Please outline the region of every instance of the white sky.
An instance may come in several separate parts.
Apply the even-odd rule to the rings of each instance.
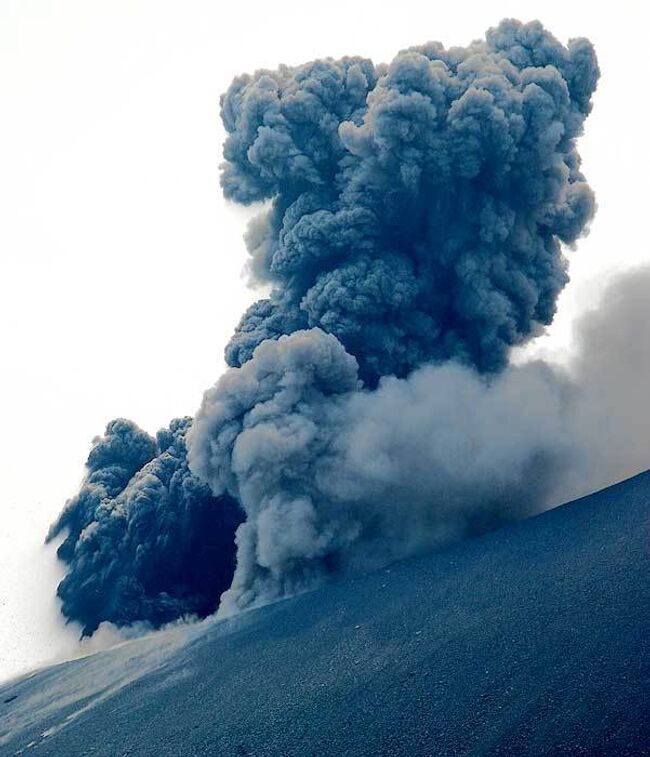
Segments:
[[[59,576],[52,553],[39,548],[48,525],[78,484],[91,439],[116,415],[130,417],[152,432],[177,415],[194,413],[202,393],[222,371],[222,349],[246,304],[256,297],[243,282],[245,211],[225,205],[217,183],[222,133],[218,115],[218,97],[237,73],[330,55],[358,54],[386,62],[401,48],[438,38],[447,45],[468,43],[504,17],[539,18],[561,40],[585,35],[595,43],[603,74],[581,146],[585,172],[598,197],[599,210],[590,235],[571,256],[573,281],[562,298],[559,319],[540,349],[555,351],[567,345],[572,317],[591,302],[609,270],[650,260],[646,226],[650,161],[647,138],[649,106],[647,97],[649,12],[646,0],[597,3],[539,0],[454,2],[334,0],[319,4],[284,0],[224,3],[189,0],[0,0],[0,419],[0,678],[72,649],[74,633],[58,623],[54,591]]]

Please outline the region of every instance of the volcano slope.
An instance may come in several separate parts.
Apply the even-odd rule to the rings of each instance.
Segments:
[[[144,637],[98,654],[45,669],[0,688],[0,753],[67,756],[186,755],[283,755],[641,755],[650,753],[650,471],[612,487],[519,524],[459,545],[219,622],[213,620]]]

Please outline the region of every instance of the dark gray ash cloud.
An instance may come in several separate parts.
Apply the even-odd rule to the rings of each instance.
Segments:
[[[613,280],[597,311],[585,313],[576,326],[575,353],[567,367],[534,361],[485,376],[458,362],[422,366],[406,378],[384,377],[374,391],[359,387],[356,362],[333,336],[318,330],[303,331],[261,344],[250,361],[227,372],[205,396],[190,437],[190,467],[218,493],[228,492],[239,499],[247,517],[239,529],[237,567],[231,589],[222,597],[220,613],[227,614],[314,587],[336,576],[372,569],[417,553],[489,530],[606,486],[646,469],[650,460],[650,412],[646,395],[650,364],[650,341],[646,327],[650,319],[650,269],[639,269]]]
[[[226,197],[244,204],[267,199],[272,206],[252,223],[247,236],[252,279],[272,286],[271,296],[250,307],[225,353],[231,366],[241,366],[263,340],[315,326],[335,335],[359,361],[361,377],[372,385],[383,375],[404,376],[420,364],[455,359],[484,372],[504,368],[510,346],[524,342],[553,320],[557,296],[568,279],[560,243],[574,243],[594,213],[594,197],[582,175],[576,146],[599,74],[591,43],[581,38],[564,47],[539,25],[505,21],[469,47],[446,49],[436,42],[403,51],[386,67],[361,58],[328,59],[237,78],[222,99],[222,116],[228,134],[224,147],[223,187]]]
[[[570,245],[583,233],[594,212],[594,197],[582,174],[576,146],[599,74],[593,48],[582,38],[563,46],[539,25],[505,21],[469,47],[446,49],[436,42],[406,50],[385,67],[360,58],[328,59],[237,78],[221,101],[227,133],[222,180],[225,196],[239,203],[269,202],[268,208],[251,223],[246,237],[252,281],[271,286],[271,295],[248,309],[225,353],[232,368],[207,392],[188,439],[190,467],[218,496],[227,492],[239,500],[247,516],[237,533],[237,567],[230,591],[222,598],[222,614],[291,594],[348,571],[371,568],[439,544],[481,532],[550,505],[567,471],[581,463],[582,449],[564,418],[575,389],[572,379],[543,364],[508,369],[509,350],[536,335],[554,316],[557,297],[568,278],[561,244]]]
[[[214,497],[207,486],[190,473],[187,463],[185,437],[192,419],[180,417],[158,433],[155,439],[128,420],[118,419],[109,423],[103,436],[95,439],[87,460],[86,475],[78,494],[69,501],[48,534],[49,541],[65,531],[65,537],[58,549],[58,555],[67,565],[68,571],[58,588],[64,616],[82,624],[84,635],[92,634],[104,621],[120,626],[142,623],[157,627],[182,617],[192,616],[205,617],[216,609],[220,595],[230,584],[234,567],[234,533],[242,517],[239,507],[230,497]]]
[[[374,567],[536,512],[621,472],[592,443],[594,417],[616,429],[597,397],[607,393],[615,416],[618,377],[609,370],[609,347],[583,330],[584,350],[569,372],[541,363],[509,366],[510,348],[525,343],[550,323],[568,274],[563,249],[584,234],[595,209],[594,197],[581,172],[577,146],[600,73],[591,43],[579,38],[563,46],[537,22],[505,21],[468,47],[447,49],[435,42],[403,51],[387,66],[359,58],[329,59],[237,77],[221,101],[226,132],[222,181],[225,197],[240,204],[266,203],[246,232],[249,278],[271,292],[247,311],[225,352],[230,368],[206,394],[194,422],[178,421],[155,441],[127,421],[114,421],[90,453],[87,478],[50,533],[68,532],[59,552],[70,568],[59,589],[64,612],[91,632],[100,622],[161,624],[185,615],[211,613],[224,589],[220,612],[228,614],[312,587],[335,576]],[[615,317],[631,315],[625,306]]]

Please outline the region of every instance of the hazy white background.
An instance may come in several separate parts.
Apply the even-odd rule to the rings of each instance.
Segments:
[[[436,38],[448,45],[467,43],[506,16],[541,20],[561,40],[587,35],[596,45],[603,74],[581,147],[586,175],[598,194],[599,210],[590,235],[571,256],[572,283],[563,296],[557,322],[535,350],[560,354],[569,347],[571,318],[593,303],[609,271],[650,259],[648,236],[648,23],[650,16],[646,0],[597,3],[538,0],[453,2],[330,0],[326,3],[254,0],[224,3],[193,0],[0,0],[0,551],[0,680],[55,656],[74,653],[77,630],[62,625],[53,593],[61,573],[51,549],[40,547],[48,525],[78,485],[91,439],[116,415],[131,417],[152,433],[176,415],[194,413],[202,393],[223,368],[222,349],[245,306],[255,297],[240,275],[246,256],[241,236],[247,214],[222,200],[217,179],[222,135],[218,98],[236,74],[283,63],[296,64],[318,57],[357,54],[386,62],[401,48]]]

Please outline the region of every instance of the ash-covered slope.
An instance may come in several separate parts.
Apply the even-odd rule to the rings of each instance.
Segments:
[[[650,753],[650,489],[649,472],[571,504],[440,553],[395,564],[391,568],[252,611],[233,619],[160,633],[97,655],[45,670],[0,689],[0,753],[46,755],[256,755],[396,755],[535,754],[637,755]]]

